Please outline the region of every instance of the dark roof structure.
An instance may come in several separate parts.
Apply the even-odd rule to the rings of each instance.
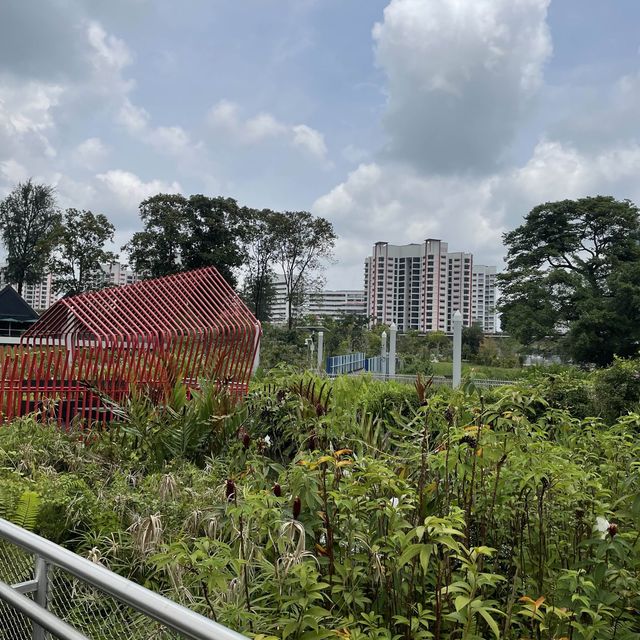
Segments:
[[[37,313],[17,292],[12,286],[8,284],[0,290],[0,321],[33,322],[39,318]]]

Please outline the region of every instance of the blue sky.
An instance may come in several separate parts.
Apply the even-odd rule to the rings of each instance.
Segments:
[[[543,201],[605,193],[640,201],[640,4],[634,0],[183,0],[114,0],[104,3],[75,0],[4,0],[0,5],[0,195],[28,176],[56,185],[60,205],[87,208],[106,214],[116,226],[119,246],[138,228],[137,207],[141,199],[160,191],[221,194],[251,206],[310,211],[331,219],[339,236],[335,263],[328,266],[327,281],[331,287],[362,287],[362,262],[374,241],[419,242],[428,236],[446,239],[454,250],[473,250],[477,261],[499,265],[504,252],[500,234],[516,225],[531,207]]]

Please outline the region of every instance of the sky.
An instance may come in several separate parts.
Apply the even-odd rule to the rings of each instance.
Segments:
[[[117,248],[139,229],[138,204],[158,191],[233,196],[241,205],[292,211],[307,210],[331,220],[339,238],[325,277],[329,288],[363,288],[363,263],[376,240],[402,244],[436,237],[448,241],[451,250],[472,251],[476,263],[501,265],[505,253],[501,234],[519,225],[529,209],[542,202],[604,193],[640,202],[640,4],[637,0],[230,0],[0,0],[0,198],[26,178],[55,185],[59,206],[82,208],[105,214],[116,227]]]

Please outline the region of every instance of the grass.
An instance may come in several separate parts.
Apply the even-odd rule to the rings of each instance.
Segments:
[[[477,378],[488,379],[515,380],[527,376],[527,369],[523,368],[510,368],[480,365],[472,363],[468,363],[462,362],[462,375]],[[445,376],[452,376],[452,362],[438,362],[433,364],[433,369],[434,375]]]

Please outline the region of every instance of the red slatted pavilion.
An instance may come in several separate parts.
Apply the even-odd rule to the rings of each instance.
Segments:
[[[202,379],[215,380],[218,384],[227,386],[234,397],[238,398],[246,393],[261,334],[261,325],[232,288],[212,266],[201,269],[61,299],[48,309],[22,337],[20,346],[2,351],[0,357],[0,410],[5,420],[37,410],[45,411],[67,425],[76,417],[83,422],[108,419],[108,412],[100,401],[106,396],[119,403],[134,388],[142,389],[160,402],[180,380],[191,389]]]

